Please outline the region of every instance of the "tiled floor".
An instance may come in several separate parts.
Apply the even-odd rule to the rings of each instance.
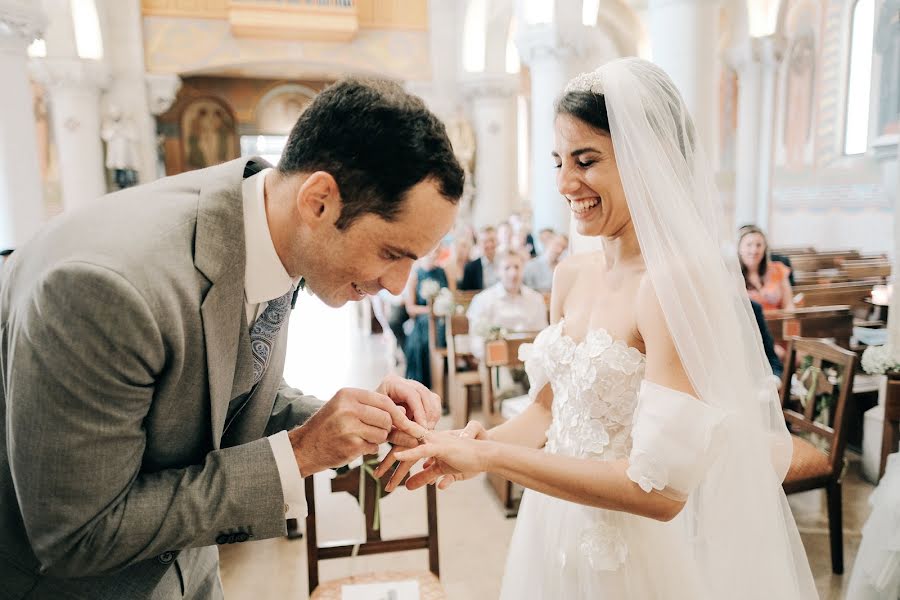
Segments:
[[[495,497],[481,478],[457,484],[438,495],[441,578],[450,600],[495,600],[498,596],[506,552],[515,521],[504,517]],[[292,317],[288,367],[285,375],[288,382],[325,399],[343,385],[373,388],[388,370],[387,349],[381,337],[357,334],[353,306],[336,311],[325,308],[312,298],[303,297]],[[260,542],[221,547],[222,578],[228,600],[302,599],[307,597],[306,540],[269,539]],[[843,495],[844,519],[845,576],[831,574],[827,521],[823,492],[816,491],[793,495],[789,498],[822,600],[842,600],[860,538],[859,531],[868,514],[867,499],[873,487],[861,479],[858,461],[853,460],[846,476]],[[425,532],[425,504],[423,492],[400,490],[382,502],[384,537]],[[321,578],[325,580],[374,570],[427,568],[427,557],[424,551],[329,561],[321,564]],[[319,506],[321,536],[345,540],[359,525],[344,516],[356,509],[348,496],[327,507]],[[328,519],[328,510],[342,517]]]

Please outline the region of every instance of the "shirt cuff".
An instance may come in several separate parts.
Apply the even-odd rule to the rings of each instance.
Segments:
[[[285,515],[285,519],[304,519],[307,515],[307,507],[304,482],[295,459],[292,447],[288,437],[287,431],[283,430],[268,437],[276,463],[282,487]]]

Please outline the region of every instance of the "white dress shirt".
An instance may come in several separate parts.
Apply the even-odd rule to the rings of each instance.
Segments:
[[[487,259],[487,257],[483,256],[480,259],[482,267],[483,277],[482,285],[484,289],[486,289],[496,284],[499,280],[495,263]]]
[[[470,331],[480,332],[486,328],[499,327],[514,332],[539,331],[548,326],[548,312],[543,295],[523,285],[518,294],[512,294],[506,291],[502,283],[497,283],[474,296],[467,312],[467,316],[470,324]],[[469,338],[470,350],[479,359],[483,358],[485,339],[477,334],[471,334]]]
[[[266,176],[273,169],[265,169],[243,181],[242,190],[246,256],[245,285],[245,305],[248,327],[252,327],[256,319],[265,309],[270,301],[283,296],[300,281],[289,276],[275,250],[266,217],[264,184]],[[285,518],[306,518],[307,509],[303,479],[295,459],[293,450],[286,431],[281,431],[268,437],[281,481],[285,508]]]

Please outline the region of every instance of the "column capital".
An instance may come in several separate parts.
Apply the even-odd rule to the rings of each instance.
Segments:
[[[182,85],[182,80],[178,75],[172,74],[155,74],[147,73],[145,76],[145,81],[149,106],[150,110],[153,115],[158,116],[168,111],[174,102]]]
[[[523,62],[530,65],[539,60],[549,58],[558,60],[567,58],[576,54],[576,47],[564,40],[557,27],[553,24],[540,24],[527,26],[517,35],[516,45]]]
[[[469,100],[490,99],[501,99],[514,97],[520,91],[520,83],[518,74],[494,73],[481,73],[479,74],[470,74],[461,81],[462,92],[465,98]]]
[[[740,73],[746,69],[755,66],[774,68],[779,65],[785,54],[786,42],[783,36],[776,34],[766,36],[746,38],[726,51],[726,61],[734,70]]]
[[[106,88],[110,79],[109,69],[103,62],[89,59],[71,58],[36,58],[31,60],[30,67],[31,74],[37,81],[51,89],[82,89],[99,91]]]
[[[42,37],[48,22],[46,16],[40,7],[40,3],[32,0],[0,0],[0,46],[7,48],[12,48],[24,50],[34,40]]]

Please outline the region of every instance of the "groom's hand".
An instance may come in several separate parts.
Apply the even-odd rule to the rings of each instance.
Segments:
[[[405,407],[407,416],[423,427],[429,430],[433,430],[441,416],[441,402],[440,397],[432,392],[425,386],[419,382],[394,375],[388,375],[383,379],[376,392],[386,395],[399,405]]]
[[[300,472],[305,477],[328,468],[334,468],[347,464],[361,455],[377,453],[380,444],[392,439],[408,443],[424,435],[426,430],[406,417],[405,411],[390,398],[380,393],[357,389],[346,388],[341,390],[305,423],[288,433]]]

